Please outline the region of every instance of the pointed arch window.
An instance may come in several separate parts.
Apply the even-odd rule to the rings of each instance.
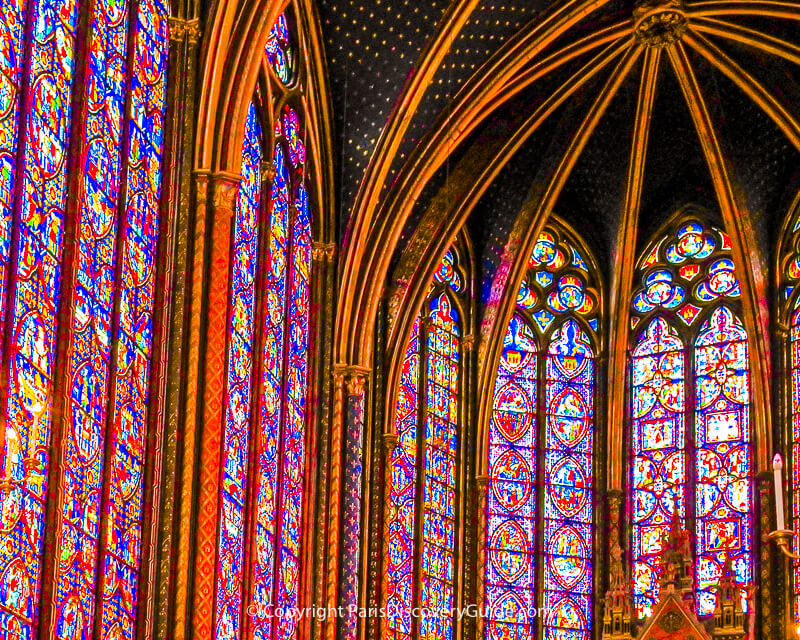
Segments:
[[[448,613],[454,605],[456,577],[457,498],[461,460],[459,455],[464,410],[462,406],[464,375],[463,339],[468,325],[465,311],[467,283],[463,261],[464,249],[458,245],[446,253],[436,272],[421,313],[415,320],[404,358],[395,413],[395,428],[399,443],[390,456],[392,482],[389,497],[389,547],[387,607],[388,613],[387,628],[389,637],[409,639],[412,635],[431,640],[446,640],[453,635],[453,618]],[[444,613],[413,617],[412,610],[416,607]]]
[[[215,594],[215,638],[232,640],[246,637],[287,639],[297,637],[297,616],[285,615],[299,605],[301,578],[301,547],[307,468],[308,408],[311,322],[310,303],[312,237],[305,135],[296,87],[286,86],[297,72],[287,14],[281,14],[272,30],[264,55],[274,74],[267,78],[276,101],[271,107],[254,100],[249,107],[243,143],[242,177],[236,209],[229,316],[227,402],[222,448],[223,469]],[[279,64],[275,63],[275,33],[281,38]],[[262,127],[262,116],[271,110],[272,128]],[[272,147],[271,160],[265,163],[265,148]],[[270,146],[265,140],[264,131],[271,131]]]
[[[740,318],[740,291],[730,253],[730,240],[723,231],[695,219],[684,220],[648,248],[638,267],[638,288],[634,292],[631,320],[633,344],[631,363],[631,450],[630,495],[632,514],[632,550],[634,605],[640,618],[649,615],[658,598],[658,559],[663,539],[674,518],[693,533],[695,557],[695,594],[698,614],[710,615],[715,607],[714,590],[729,558],[739,582],[746,584],[752,580],[753,564],[752,541],[752,461],[748,340]]]
[[[3,340],[0,349],[0,413],[3,427],[0,545],[0,628],[13,637],[32,638],[46,607],[47,638],[135,636],[143,521],[145,515],[144,470],[147,456],[148,394],[153,346],[154,287],[159,233],[168,50],[168,5],[160,0],[123,1],[97,0],[88,7],[86,25],[80,24],[76,0],[7,2],[0,17],[0,310]],[[43,581],[43,541],[46,533],[56,542],[48,555],[59,560]],[[67,201],[67,186],[75,198]]]
[[[789,341],[789,358],[790,374],[788,382],[788,397],[790,404],[791,423],[789,437],[791,448],[789,463],[791,483],[790,499],[791,509],[791,530],[800,531],[800,449],[800,297],[798,297],[798,282],[800,282],[800,247],[798,247],[798,230],[800,230],[800,218],[796,214],[787,232],[788,236],[781,260],[782,270],[781,275],[782,293],[781,308],[788,316],[790,330]],[[792,570],[792,611],[794,623],[800,628],[800,560],[794,559]],[[800,555],[800,540],[797,535],[793,539],[793,552]]]
[[[590,638],[592,629],[594,450],[594,407],[599,297],[596,272],[585,251],[571,232],[559,225],[551,225],[540,234],[528,262],[528,270],[518,293],[516,309],[506,332],[495,384],[489,442],[485,594],[487,639],[550,637]]]

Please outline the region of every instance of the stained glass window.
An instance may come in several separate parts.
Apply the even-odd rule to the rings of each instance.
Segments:
[[[244,566],[244,529],[252,388],[252,367],[256,304],[255,282],[258,259],[258,241],[261,157],[261,129],[255,104],[251,103],[247,117],[242,155],[242,178],[236,207],[232,259],[232,277],[230,299],[228,363],[225,422],[223,435],[221,513],[216,591],[216,637],[221,638],[238,638],[239,634]]]
[[[223,446],[224,471],[217,571],[216,638],[242,639],[245,615],[249,637],[269,640],[297,638],[298,618],[290,614],[300,605],[301,553],[306,474],[310,337],[311,333],[310,304],[312,245],[312,213],[309,200],[305,137],[301,111],[280,98],[273,114],[270,184],[260,205],[261,173],[261,132],[258,113],[267,107],[252,105],[247,122],[234,247],[234,276],[232,284],[228,408]],[[277,32],[288,48],[287,18],[282,15],[273,29],[264,56],[274,65],[276,56],[291,66],[293,58],[283,48],[276,54],[274,37]],[[252,441],[255,460],[247,460]],[[260,246],[264,246],[266,256],[257,255]],[[258,223],[260,217],[267,218],[267,224]]]
[[[292,42],[292,36],[289,27],[287,13],[281,13],[269,33],[266,49],[267,58],[274,72],[284,85],[291,81],[294,70],[295,54]]]
[[[564,228],[555,225],[544,229],[535,243],[517,299],[517,309],[507,329],[496,378],[489,438],[485,599],[487,609],[486,636],[489,640],[567,637],[586,640],[592,636],[593,530],[595,350],[598,298],[594,273],[590,272],[586,253]]]
[[[389,501],[389,554],[387,572],[387,630],[393,638],[407,638],[413,635],[432,640],[449,640],[453,634],[453,619],[450,613],[454,600],[458,450],[461,408],[463,320],[454,301],[464,296],[465,278],[455,250],[450,249],[435,272],[424,310],[415,321],[404,357],[395,409],[395,430],[399,441],[390,458],[392,480]],[[412,617],[414,607],[423,607],[427,615]]]
[[[53,556],[59,558],[52,589],[55,607],[49,637],[92,637],[98,627],[100,637],[134,638],[141,538],[146,410],[152,348],[153,285],[158,238],[168,41],[168,8],[159,0],[95,2],[87,16],[87,46],[77,47],[78,4],[73,0],[6,2],[0,19],[0,324],[9,337],[10,352],[0,354],[8,382],[0,395],[0,409],[5,415],[0,543],[0,629],[11,637],[31,637],[38,622],[45,512],[49,501],[56,511]],[[53,413],[56,370],[63,370],[65,396]],[[64,361],[56,368],[56,335],[65,336]],[[84,77],[79,96],[73,99],[73,81],[79,68]],[[67,204],[67,184],[74,185],[75,199]],[[58,487],[47,487],[48,476],[58,479]],[[23,91],[30,96],[23,109],[19,100]],[[51,443],[54,427],[62,436]],[[66,162],[72,152],[79,162]]]
[[[748,340],[738,315],[740,289],[730,251],[729,237],[721,230],[696,220],[684,221],[647,251],[638,268],[639,288],[634,292],[631,324],[635,331],[631,371],[631,462],[633,578],[634,602],[638,617],[650,615],[659,593],[657,558],[661,550],[663,538],[674,517],[683,525],[694,521],[695,583],[697,610],[700,615],[712,614],[716,603],[714,592],[727,559],[731,561],[737,580],[745,585],[752,580],[752,456],[751,451]]]
[[[790,347],[791,351],[791,393],[790,393],[792,412],[791,439],[792,446],[791,453],[791,464],[792,529],[800,532],[800,311],[795,304],[791,317]],[[795,624],[800,625],[800,560],[793,560],[793,589],[794,593],[793,612]],[[797,535],[793,540],[793,552],[800,555],[800,540]]]
[[[797,286],[800,281],[800,236],[797,232],[800,228],[800,216],[795,215],[789,226],[781,257],[782,271],[782,301],[790,326],[790,360],[791,372],[789,382],[789,399],[791,403],[791,423],[789,437],[791,444],[789,464],[791,483],[790,501],[791,507],[791,530],[800,531],[800,306]],[[796,627],[800,629],[800,560],[795,559],[792,564],[793,600],[792,606],[793,620]],[[793,536],[793,553],[800,555],[800,536]]]

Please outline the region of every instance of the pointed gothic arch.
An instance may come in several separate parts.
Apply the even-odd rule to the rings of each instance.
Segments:
[[[688,206],[671,217],[654,236],[637,261],[631,307],[627,447],[628,490],[634,603],[637,616],[648,616],[658,599],[658,557],[664,537],[675,517],[692,533],[695,561],[695,596],[698,615],[708,615],[714,611],[715,599],[713,593],[729,554],[740,585],[751,583],[755,571],[758,542],[754,533],[756,449],[766,445],[757,441],[751,416],[751,357],[748,346],[751,339],[742,322],[744,304],[728,235],[708,221],[708,215],[698,209]]]

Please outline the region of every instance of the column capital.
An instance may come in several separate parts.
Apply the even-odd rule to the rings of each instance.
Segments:
[[[388,457],[394,450],[396,448],[399,441],[399,437],[398,434],[389,432],[382,435],[383,444],[385,453]]]
[[[334,365],[334,380],[337,386],[346,385],[348,395],[363,395],[368,375],[372,372],[370,368],[357,365],[347,365],[342,363]]]
[[[314,261],[320,262],[324,261],[329,263],[332,262],[336,251],[336,245],[332,243],[315,242],[312,243],[312,256]]]
[[[232,216],[235,210],[236,200],[241,179],[241,175],[228,172],[221,171],[210,174],[209,178],[211,185],[211,202],[214,209],[227,212]]]
[[[179,43],[186,39],[192,44],[198,43],[200,36],[200,32],[199,19],[194,19],[188,20],[183,18],[173,17],[168,17],[169,29],[169,34],[170,42]]]
[[[462,344],[464,351],[468,353],[472,352],[475,346],[475,334],[466,334],[462,339]]]

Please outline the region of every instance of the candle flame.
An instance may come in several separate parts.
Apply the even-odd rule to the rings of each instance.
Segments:
[[[782,456],[778,453],[776,453],[773,459],[773,465],[772,465],[774,470],[779,470],[783,469],[783,461]]]

